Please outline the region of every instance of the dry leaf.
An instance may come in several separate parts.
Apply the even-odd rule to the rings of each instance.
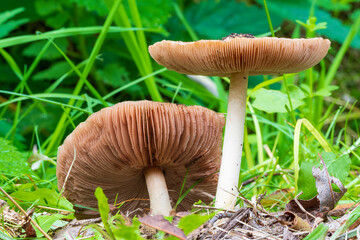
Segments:
[[[298,201],[300,204],[306,211],[315,216],[318,216],[319,212],[320,203],[318,198],[316,197],[313,198],[309,200],[301,200],[299,199]],[[294,213],[303,218],[306,218],[306,214],[307,215],[300,207],[296,202],[295,200],[291,200],[286,206],[286,210]]]
[[[280,223],[289,227],[290,228],[295,230],[308,231],[310,232],[312,230],[311,227],[307,221],[298,216],[292,212],[286,211],[288,212],[284,212],[284,214],[280,216],[278,220],[279,220]]]
[[[318,195],[317,196],[320,202],[320,212],[327,212],[331,210],[335,207],[336,204],[346,192],[347,190],[340,181],[340,180],[332,176],[329,176],[327,169],[324,164],[323,170],[319,168],[313,167],[312,173],[316,180],[316,185],[318,193]],[[336,184],[340,190],[342,192],[334,192],[331,185],[332,183]]]
[[[329,212],[329,215],[335,217],[340,217],[346,214],[346,212],[352,208],[356,208],[360,203],[349,203],[345,204],[337,205],[334,209]]]

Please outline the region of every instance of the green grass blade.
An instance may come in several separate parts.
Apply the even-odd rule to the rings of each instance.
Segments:
[[[102,46],[104,42],[116,12],[122,0],[116,0],[114,3],[101,31],[99,36],[91,53],[88,61],[83,71],[82,75],[75,88],[73,95],[79,95],[84,83],[81,79],[87,79],[89,73]],[[62,140],[65,130],[66,122],[70,109],[66,109],[68,112],[63,113],[57,125],[53,135],[46,149],[45,155],[51,155],[49,154],[55,151]],[[68,104],[72,106],[75,102],[75,100],[71,99]]]
[[[17,96],[24,97],[24,101],[26,99],[31,99],[47,103],[57,105],[62,107],[66,107],[67,109],[71,109],[83,112],[88,114],[92,114],[92,112],[76,107],[75,107],[71,105],[58,102],[41,98],[35,96],[27,95],[19,93],[12,92],[1,90],[0,89],[0,93],[8,94]],[[0,103],[0,107],[4,106],[8,103],[6,102],[1,104]],[[82,99],[83,101],[86,99]]]
[[[178,5],[174,1],[173,5],[175,12],[178,17],[184,26],[190,36],[193,41],[195,41],[199,40],[199,38],[190,25],[183,14]]]
[[[321,240],[325,239],[328,229],[330,228],[323,223],[321,223],[317,228],[313,230],[310,234],[303,239],[304,240]]]
[[[255,112],[250,102],[247,102],[247,105],[252,116],[254,125],[255,127],[255,132],[257,141],[256,145],[257,144],[258,163],[262,164],[264,161],[263,144],[261,131],[259,122],[255,114]]]
[[[295,192],[297,192],[298,186],[297,187],[297,183],[299,176],[299,168],[300,164],[299,155],[300,142],[301,130],[301,126],[304,125],[316,139],[326,152],[331,152],[332,150],[331,146],[329,144],[319,131],[310,123],[311,122],[304,118],[297,121],[295,126],[294,137],[294,146],[293,144],[294,150],[293,148],[294,154],[294,168],[295,188]]]
[[[350,216],[349,217],[344,224],[342,224],[340,228],[331,236],[330,240],[333,240],[338,239],[338,236],[348,229],[353,224],[360,219],[360,206],[357,206],[357,208],[351,212]]]
[[[75,65],[63,51],[57,46],[58,45],[51,40],[50,40],[51,42],[54,46],[61,54],[65,59],[70,66],[76,73],[80,78],[80,80],[84,82],[87,87],[88,87],[90,92],[106,107],[109,105],[106,102],[98,92],[89,82],[79,70]],[[89,62],[86,62],[88,63],[84,66],[88,66],[86,65],[89,64]],[[86,68],[83,70],[85,71]],[[95,58],[96,60],[96,55]]]
[[[39,32],[35,35],[26,35],[15,37],[6,38],[0,40],[0,48],[4,48],[32,42],[42,40],[46,40],[50,38],[54,39],[56,38],[69,37],[77,35],[91,35],[100,33],[104,26],[92,26],[90,27],[86,27],[66,28],[58,30],[51,31],[44,33]],[[145,31],[158,33],[162,33],[162,30],[159,28],[135,28],[131,27],[127,28],[121,27],[113,27],[115,26],[109,28],[109,33],[120,33],[130,31]]]
[[[145,52],[143,46],[145,43],[140,39],[141,43],[139,43],[133,31],[128,32],[122,32],[122,36],[124,41],[139,71],[142,76],[148,75],[152,73],[152,68],[150,58],[146,48]],[[131,28],[131,24],[126,12],[125,8],[122,3],[117,10],[114,20],[118,26],[126,27]],[[160,94],[154,79],[152,77],[145,80],[146,85],[152,100],[162,102],[163,100]],[[115,0],[104,0],[109,10]]]
[[[263,0],[264,8],[265,9],[268,22],[271,33],[271,36],[274,37],[275,37],[275,35],[272,23],[269,12],[267,5],[266,0]]]

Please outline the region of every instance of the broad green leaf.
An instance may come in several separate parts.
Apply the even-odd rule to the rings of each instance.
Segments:
[[[307,200],[312,198],[317,195],[316,183],[315,179],[312,174],[312,167],[320,165],[318,164],[303,161],[300,166],[299,176],[297,186],[298,184],[298,190],[303,192],[300,196],[299,198],[302,199]]]
[[[7,36],[12,30],[14,30],[20,26],[28,22],[28,19],[21,19],[17,20],[12,20],[0,25],[0,38]]]
[[[232,1],[217,1],[212,0],[208,1],[202,1],[197,4],[193,4],[185,13],[186,18],[195,31],[200,34],[202,38],[211,39],[220,39],[232,33],[249,33],[255,35],[262,34],[269,31],[269,25],[264,10],[254,5],[250,6],[245,4],[244,2]],[[281,25],[281,18],[275,15],[271,15],[271,19],[274,27]]]
[[[311,1],[298,1],[276,0],[272,0],[268,2],[268,7],[271,14],[271,18],[276,17],[293,21],[299,20],[305,22],[309,17],[309,13],[311,6]],[[316,32],[320,34],[325,35],[332,40],[336,40],[342,44],[345,38],[350,29],[350,26],[345,25],[338,19],[334,17],[328,12],[317,7],[315,7],[314,12],[318,22],[326,22],[327,26],[331,26],[326,29],[322,29]],[[351,46],[356,48],[360,48],[360,36],[359,34],[354,37]],[[263,0],[257,0],[257,3],[263,4]]]
[[[45,43],[44,41],[40,41],[40,42],[33,43],[29,46],[24,49],[23,54],[28,57],[36,57],[41,49],[42,49]],[[62,57],[61,53],[52,45],[51,45],[43,55],[43,59],[48,60],[52,60],[57,59]],[[68,47],[68,42],[66,39],[62,38],[58,39],[54,40],[54,41],[62,51],[66,51],[67,45]]]
[[[36,12],[41,16],[46,16],[56,12],[60,10],[62,10],[62,5],[61,1],[51,0],[37,0],[35,1],[34,1]]]
[[[314,93],[315,96],[324,96],[322,97],[330,96],[332,91],[336,90],[340,87],[334,85],[330,85],[326,88],[324,88],[319,90]]]
[[[86,8],[89,12],[93,11],[97,13],[97,14],[101,16],[105,16],[108,12],[104,1],[92,0],[71,0],[69,1],[75,3],[79,6]]]
[[[50,207],[67,210],[69,211],[73,211],[73,206],[68,200],[63,197],[60,197],[60,195],[56,190],[52,189],[51,189],[40,188],[33,191],[23,190],[17,191],[11,194],[12,197],[23,202],[23,204],[27,204],[28,203],[30,205],[36,202],[37,205],[44,205]]]
[[[69,218],[69,216],[60,214],[53,214],[49,215],[42,215],[34,217],[34,218],[41,228],[46,232],[48,232],[53,224],[60,219]],[[37,237],[41,237],[44,235],[35,227],[34,227]]]
[[[333,176],[337,178],[344,184],[346,179],[350,171],[350,166],[351,160],[348,155],[345,155],[338,157],[332,152],[321,152],[320,154],[324,161],[328,170],[330,176]],[[317,195],[317,191],[315,183],[315,179],[312,174],[312,167],[320,167],[320,162],[318,158],[315,162],[306,162],[304,160],[301,164],[299,174],[298,185],[299,191],[303,191],[303,194],[299,197],[302,199],[310,199]]]
[[[69,65],[66,61],[59,61],[61,62],[57,62],[50,66],[50,68],[44,70],[37,73],[33,76],[33,80],[37,81],[46,80],[50,80],[60,78],[64,73],[69,71],[71,68]]]
[[[12,18],[16,15],[24,11],[26,9],[22,7],[21,8],[17,8],[9,11],[7,11],[0,13],[0,38],[7,36],[10,32],[28,21],[28,19],[20,19],[8,21],[8,20]]]
[[[171,15],[171,13],[173,9],[171,1],[165,0],[142,0],[140,1],[136,1],[141,20],[143,27],[157,27],[161,26],[166,23],[168,19]]]
[[[59,12],[54,14],[52,14],[45,18],[46,25],[54,29],[59,29],[65,27],[65,23],[69,20],[70,20],[70,14],[67,12],[61,11],[63,12]],[[90,24],[93,25],[95,24]]]
[[[102,189],[103,188],[97,187],[95,191],[95,196],[98,202],[98,206],[101,218],[105,228],[108,234],[114,239],[114,236],[112,231],[108,222],[108,216],[110,212],[109,206],[108,203],[108,199],[105,195]]]
[[[13,146],[7,141],[2,138],[0,138],[0,173],[6,175],[14,176],[18,176],[24,174],[31,174],[33,173],[30,168],[27,164],[26,159],[23,154],[22,154]]]
[[[282,93],[281,91],[264,89],[263,88],[254,92],[255,99],[252,105],[256,109],[264,111],[268,113],[285,113],[287,112],[285,107],[286,105],[290,108],[289,100],[287,94]],[[302,100],[305,96],[301,90],[297,87],[291,85],[291,89],[289,87],[293,110],[305,103]]]
[[[186,235],[190,233],[194,230],[200,226],[215,215],[215,213],[208,215],[191,214],[180,219],[180,221],[178,225],[178,227],[182,229]]]
[[[0,13],[0,25],[4,23],[8,20],[12,18],[16,15],[24,11],[26,9],[23,7],[19,7],[21,8],[18,8],[11,10]]]
[[[319,155],[321,155],[325,163],[330,175],[335,177],[339,179],[342,183],[345,183],[346,178],[349,174],[350,170],[351,159],[350,158],[347,154],[339,157],[337,157],[334,153],[330,152],[323,152]]]

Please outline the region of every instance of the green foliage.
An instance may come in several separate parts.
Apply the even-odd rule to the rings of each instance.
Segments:
[[[90,114],[108,105],[127,100],[155,99],[189,105],[201,105],[222,113],[226,112],[228,82],[226,78],[212,77],[207,79],[207,84],[214,84],[215,88],[212,92],[202,85],[181,74],[161,68],[150,59],[147,48],[150,43],[166,38],[185,41],[201,38],[221,38],[233,32],[260,35],[269,35],[269,24],[262,0],[252,1],[203,1],[129,0],[125,1],[67,0],[35,0],[31,1],[11,1],[0,6],[0,38],[10,34],[10,37],[0,39],[0,65],[0,135],[12,139],[11,144],[0,137],[0,171],[5,175],[1,178],[8,192],[24,207],[43,205],[72,211],[72,206],[54,190],[56,183],[54,162],[43,161],[39,169],[32,171],[26,162],[35,142],[40,150],[37,156],[55,156],[58,147],[69,132]],[[315,182],[311,171],[318,161],[315,156],[321,148],[334,153],[321,153],[332,175],[351,187],[344,198],[357,198],[359,193],[357,176],[347,174],[359,170],[360,151],[358,147],[359,123],[358,102],[352,109],[348,108],[360,95],[357,85],[359,63],[356,48],[349,51],[349,45],[360,49],[360,36],[357,32],[360,24],[360,10],[354,9],[352,1],[335,1],[329,0],[304,1],[268,0],[269,15],[277,36],[294,37],[314,37],[321,34],[333,41],[329,56],[317,66],[301,74],[287,74],[288,92],[283,85],[283,77],[260,76],[252,77],[249,86],[254,94],[247,116],[245,141],[246,157],[255,167],[244,164],[241,179],[258,179],[242,187],[241,192],[249,199],[265,184],[268,191],[294,186],[293,169],[296,183],[304,193],[302,197],[310,198],[316,194]],[[131,222],[120,215],[108,218],[109,208],[106,196],[97,189],[100,212],[106,231],[94,225],[96,239],[138,239],[142,239],[139,230],[140,224],[135,217]],[[181,219],[179,226],[187,234],[211,217],[194,214]],[[63,215],[56,214],[49,216],[36,216],[40,224],[46,230]],[[326,230],[323,225],[314,231],[315,237],[309,235],[310,239],[321,238]],[[329,96],[350,101],[349,105],[329,101]],[[264,145],[269,147],[268,156],[259,151]],[[288,113],[290,105],[288,93],[294,110]],[[26,152],[19,152],[14,146]],[[341,154],[348,151],[350,156]],[[339,104],[344,106],[340,112]]]
[[[269,31],[268,28],[268,24],[265,13],[262,9],[254,5],[252,6],[246,6],[246,4],[242,2],[239,3],[235,1],[219,1],[211,0],[209,1],[201,1],[199,4],[193,5],[185,12],[185,17],[196,32],[201,35],[202,38],[209,39],[220,39],[234,32],[239,33],[249,33],[255,35],[262,34]],[[280,25],[281,21],[279,17],[275,16],[271,19],[274,25]]]
[[[135,217],[132,221],[131,225],[125,224],[125,220],[123,216],[119,214],[109,219],[109,214],[110,210],[109,209],[108,200],[103,191],[99,186],[95,191],[95,195],[98,201],[98,205],[101,218],[107,233],[100,231],[104,235],[111,239],[115,240],[125,240],[130,239],[139,240],[143,239],[140,234],[139,227],[140,223]],[[100,229],[93,225],[92,226],[98,230]]]
[[[178,226],[179,228],[183,230],[186,235],[187,235],[210,219],[216,214],[214,212],[213,214],[207,215],[191,214],[180,219]]]
[[[349,173],[350,169],[351,160],[348,155],[337,156],[331,152],[323,152],[319,154],[322,156],[322,157],[328,170],[330,176],[333,176],[337,178],[344,184]],[[315,179],[312,174],[312,168],[322,166],[318,161],[308,162],[310,161],[303,161],[300,168],[298,184],[299,188],[299,191],[303,191],[303,193],[300,197],[303,199],[310,199],[317,195],[317,191],[315,183]]]
[[[39,41],[41,42],[37,42],[33,43],[24,49],[23,54],[25,56],[29,57],[33,57],[37,56],[43,47],[46,43],[47,42]],[[43,56],[43,59],[49,60],[53,60],[58,59],[62,57],[61,53],[53,46],[50,46],[47,50]],[[68,42],[66,39],[62,38],[60,39],[55,40],[55,42],[61,50],[65,51],[65,50],[68,46]]]
[[[16,8],[16,9],[0,13],[0,38],[2,38],[6,36],[12,31],[22,25],[28,22],[28,19],[9,20],[18,14],[24,11],[26,9],[22,8]]]
[[[34,81],[51,80],[59,78],[66,72],[70,70],[70,67],[68,63],[64,61],[54,63],[50,68],[40,71],[33,76],[33,79]]]
[[[275,90],[270,90],[262,88],[254,92],[253,96],[255,99],[252,105],[256,109],[264,111],[268,113],[283,113],[287,112],[286,107],[290,108],[290,103],[287,94],[282,93],[281,91]],[[289,93],[291,98],[292,106],[294,110],[305,103],[302,100],[306,97],[305,96],[301,89],[294,85],[289,85]]]
[[[41,228],[46,232],[48,232],[54,223],[57,221],[65,218],[70,219],[71,217],[71,216],[59,214],[52,214],[50,215],[39,215],[34,218]],[[35,227],[34,227],[37,237],[43,237],[43,234]]]
[[[0,138],[0,170],[1,174],[13,176],[18,176],[24,174],[32,174],[32,172],[28,165],[27,166],[26,157],[21,153],[12,145],[9,142],[2,138]]]
[[[330,228],[323,223],[322,223],[308,235],[303,239],[306,240],[324,240],[327,235],[327,233],[328,229]]]
[[[272,18],[278,17],[282,20],[285,19],[293,21],[299,20],[302,22],[306,22],[309,17],[309,13],[311,6],[310,1],[298,1],[276,0],[268,1],[268,5]],[[314,10],[316,17],[319,22],[326,22],[328,26],[332,26],[325,29],[319,30],[318,33],[323,34],[333,40],[340,41],[338,42],[343,43],[345,35],[350,31],[350,26],[343,24],[341,20],[334,17],[328,12],[319,8],[315,6]],[[351,46],[360,49],[360,35],[357,35],[351,45]],[[257,0],[258,4],[263,4],[263,0]]]
[[[112,239],[114,239],[114,236],[112,231],[108,222],[108,218],[110,211],[108,203],[108,199],[105,195],[103,191],[100,187],[97,187],[95,191],[95,197],[97,198],[98,202],[98,206],[101,218],[105,228]]]
[[[75,3],[79,6],[86,8],[87,11],[91,12],[95,12],[101,16],[105,16],[108,12],[104,1],[92,0],[68,0],[71,2]]]
[[[27,189],[20,190],[12,193],[11,195],[14,199],[21,200],[23,204],[29,206],[33,204],[46,206],[71,211],[73,211],[73,205],[67,200],[59,194],[56,190],[41,188],[35,190]],[[8,203],[11,204],[10,200]]]
[[[131,239],[138,240],[142,240],[145,238],[142,238],[140,232],[139,228],[141,223],[135,218],[132,219],[131,224],[132,225],[128,225],[124,224],[124,218],[120,215],[118,215],[113,218],[115,222],[115,224],[111,226],[113,232],[116,240],[126,240]]]
[[[359,221],[360,217],[360,206],[357,206],[355,210],[352,211],[349,217],[346,221],[344,225],[343,223],[340,228],[336,230],[336,232],[331,236],[330,240],[334,240],[339,238],[336,238],[342,233],[343,233],[347,230],[357,221]],[[347,234],[345,234],[345,238],[347,238]]]

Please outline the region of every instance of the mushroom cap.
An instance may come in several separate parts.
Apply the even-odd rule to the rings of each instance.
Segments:
[[[149,199],[143,171],[149,167],[159,167],[163,170],[170,197],[173,204],[177,201],[182,184],[188,171],[184,190],[188,188],[197,181],[202,180],[189,193],[179,205],[177,210],[187,210],[191,208],[192,204],[200,199],[206,202],[210,202],[215,194],[218,175],[214,174],[219,170],[221,154],[221,146],[224,121],[224,116],[201,106],[189,106],[167,103],[144,101],[138,102],[123,102],[107,108],[93,114],[84,122],[79,125],[65,140],[58,152],[57,172],[58,184],[59,189],[63,188],[64,182],[74,158],[74,162],[65,185],[63,194],[73,203],[89,207],[97,208],[97,201],[94,195],[96,187],[101,187],[112,204],[117,196],[117,203],[128,200],[120,209],[122,212],[134,210],[138,208],[149,208],[149,201],[140,200],[138,199]],[[77,207],[76,218],[86,218],[99,215],[94,211]]]
[[[268,75],[290,73],[302,71],[319,63],[326,55],[330,45],[330,40],[320,38],[302,39],[293,39],[269,37],[258,38],[236,37],[228,37],[223,40],[201,40],[193,42],[170,41],[164,40],[149,46],[149,51],[153,59],[170,70],[185,74],[213,76],[229,76],[233,73],[243,72],[248,75]]]

